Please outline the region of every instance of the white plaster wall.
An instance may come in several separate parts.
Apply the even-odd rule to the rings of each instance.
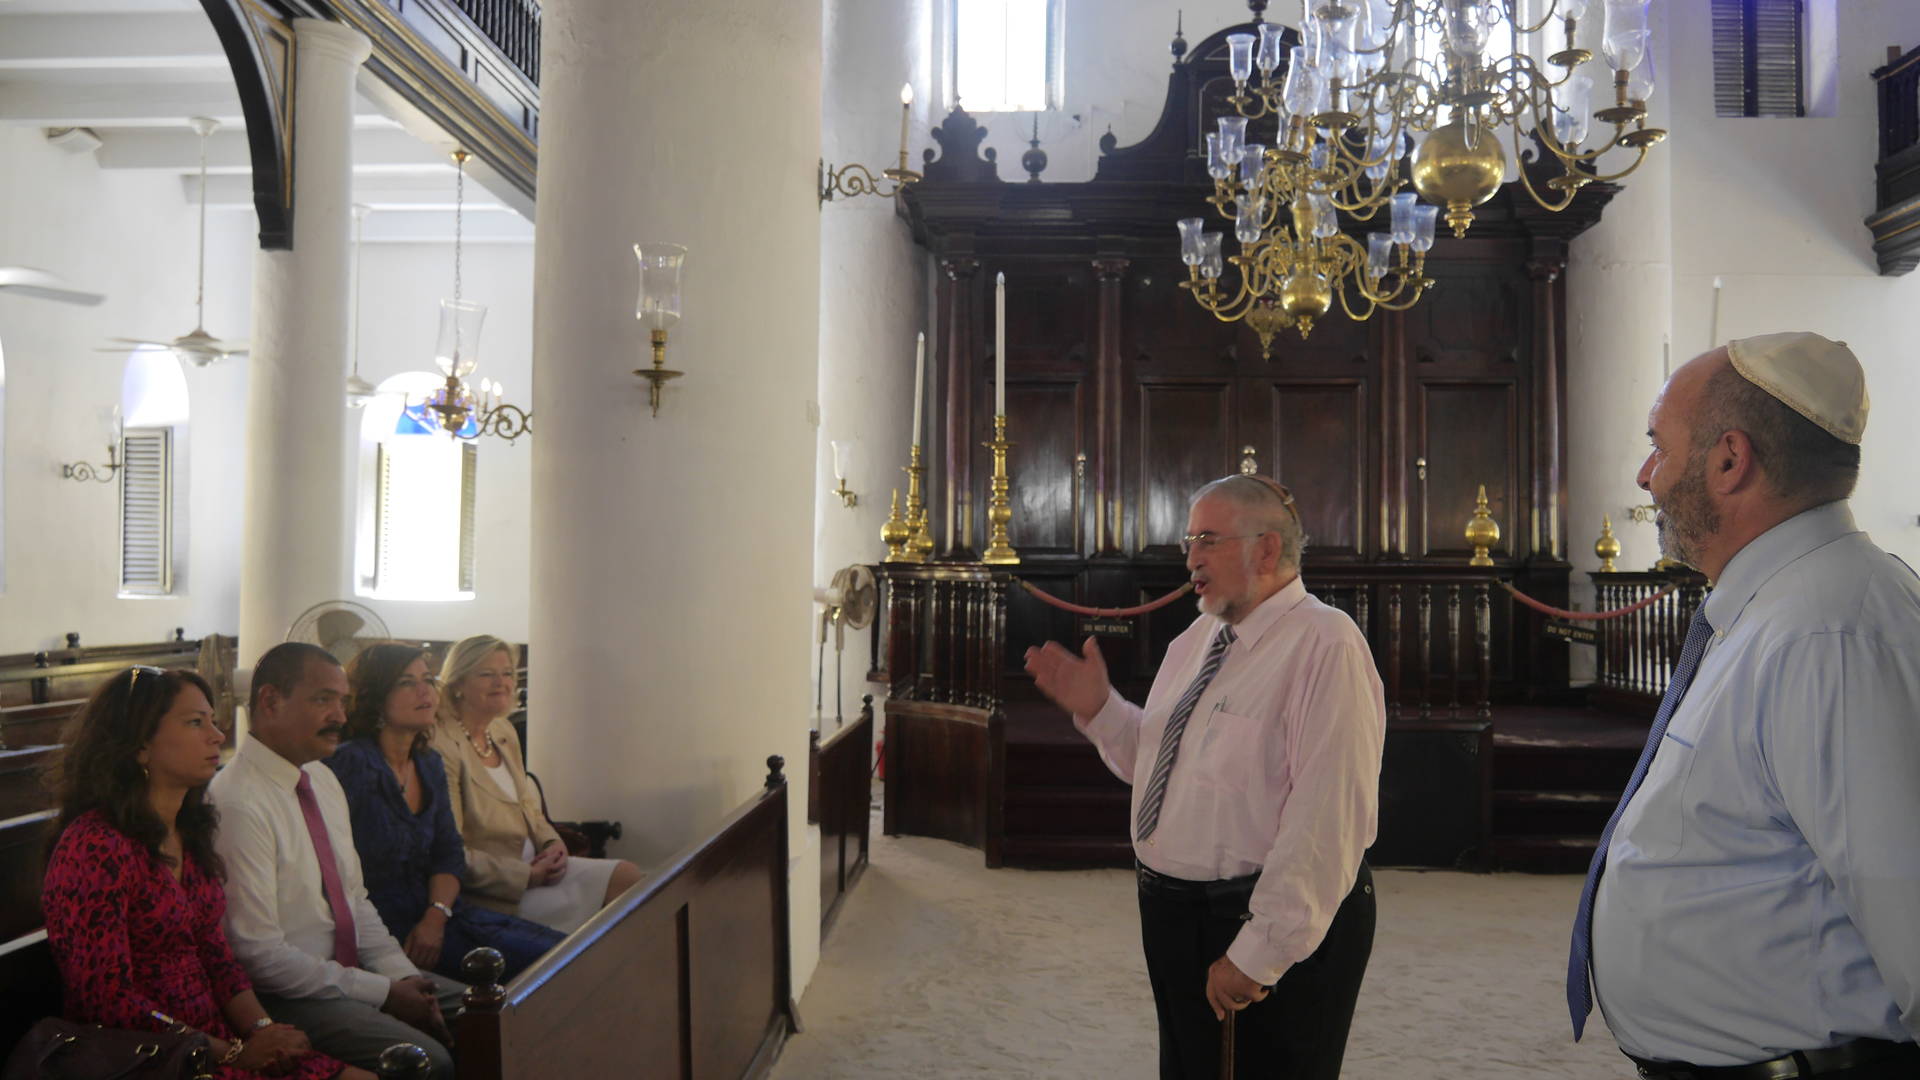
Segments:
[[[4,468],[5,592],[0,594],[0,653],[59,646],[66,630],[93,644],[159,640],[181,626],[190,637],[236,628],[240,494],[235,471],[244,424],[245,362],[185,368],[192,418],[182,457],[189,545],[178,594],[162,598],[118,598],[117,484],[78,484],[59,475],[63,461],[104,459],[107,414],[119,397],[124,355],[96,351],[112,336],[172,337],[190,330],[193,321],[195,216],[174,176],[102,171],[91,155],[72,155],[46,144],[38,130],[0,126],[0,263],[43,267],[109,299],[93,308],[0,294],[0,338],[7,366],[0,468]],[[213,333],[244,335],[248,292],[214,267],[248,260],[247,241],[211,227],[207,322]]]
[[[1837,75],[1832,115],[1803,118],[1716,118],[1712,110],[1707,6],[1669,1],[1655,6],[1668,29],[1669,177],[1671,291],[1662,299],[1652,287],[1626,287],[1622,282],[1656,276],[1657,231],[1660,174],[1637,173],[1597,229],[1577,241],[1570,279],[1570,493],[1574,563],[1583,571],[1597,565],[1589,548],[1602,511],[1611,512],[1625,551],[1622,568],[1645,568],[1658,554],[1652,526],[1620,522],[1625,506],[1647,500],[1631,483],[1645,450],[1645,417],[1662,377],[1656,326],[1671,334],[1673,366],[1732,338],[1792,329],[1809,329],[1850,342],[1866,369],[1873,408],[1863,448],[1862,480],[1852,503],[1858,521],[1880,545],[1912,562],[1920,559],[1920,485],[1914,481],[1910,416],[1920,409],[1920,375],[1911,363],[1920,276],[1879,277],[1863,219],[1873,211],[1873,166],[1877,153],[1877,105],[1869,72],[1885,62],[1887,47],[1920,44],[1920,7],[1904,0],[1851,0],[1822,9],[1819,17],[1836,19]],[[1715,325],[1714,280],[1722,282]]]

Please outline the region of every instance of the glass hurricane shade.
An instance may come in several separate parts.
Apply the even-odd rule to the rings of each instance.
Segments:
[[[1221,251],[1222,233],[1208,231],[1201,236],[1200,247],[1202,259],[1200,269],[1202,276],[1210,280],[1219,278],[1224,271],[1224,261]]]
[[[1311,116],[1316,97],[1320,92],[1321,77],[1311,58],[1311,49],[1306,46],[1295,46],[1289,52],[1289,64],[1282,91],[1283,103],[1289,114],[1296,116]]]
[[[1418,204],[1413,207],[1414,234],[1410,244],[1412,250],[1423,253],[1431,249],[1434,242],[1439,207],[1429,204]]]
[[[1639,102],[1643,105],[1651,99],[1657,83],[1656,66],[1653,53],[1648,50],[1642,62],[1630,72],[1628,83],[1628,95],[1631,100]]]
[[[1255,66],[1264,74],[1268,74],[1279,65],[1283,55],[1283,39],[1284,29],[1277,24],[1261,22],[1258,26],[1258,41],[1256,53]]]
[[[443,299],[441,303],[439,329],[435,361],[442,373],[463,379],[474,371],[477,364],[480,333],[486,312],[485,305],[463,300]]]
[[[1604,11],[1604,27],[1602,50],[1609,64],[1616,70],[1631,70],[1638,66],[1645,53],[1650,33],[1646,0],[1606,0]]]
[[[1229,50],[1229,71],[1235,83],[1245,83],[1250,77],[1253,67],[1253,54],[1257,38],[1253,34],[1237,33],[1228,36],[1226,40]]]
[[[679,245],[667,243],[640,243],[632,246],[639,265],[639,288],[635,316],[651,330],[666,330],[678,323],[681,313],[681,273],[687,249]]]
[[[1195,217],[1182,219],[1176,222],[1181,244],[1181,259],[1184,264],[1191,267],[1199,266],[1203,259],[1202,246],[1202,238],[1205,222],[1203,218]]]
[[[1417,194],[1410,192],[1400,192],[1390,197],[1390,235],[1395,244],[1410,244],[1414,236],[1414,210]]]
[[[1384,232],[1375,231],[1368,234],[1367,274],[1376,280],[1383,276],[1389,268],[1394,240],[1390,235]]]
[[[1592,78],[1583,74],[1575,74],[1553,90],[1554,108],[1552,116],[1553,137],[1563,147],[1577,147],[1586,137],[1590,128]]]
[[[1265,146],[1261,144],[1248,144],[1244,147],[1240,163],[1240,175],[1241,183],[1250,188],[1257,185],[1264,162]]]

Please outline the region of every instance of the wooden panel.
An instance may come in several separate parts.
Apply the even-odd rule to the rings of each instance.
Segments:
[[[1039,374],[1078,373],[1087,370],[1095,311],[1093,268],[1082,259],[1040,263],[1013,261],[988,264],[981,276],[987,288],[986,298],[979,308],[979,336],[985,361],[978,368],[991,394],[993,325],[993,274],[1004,273],[1007,281],[1007,336],[1009,380]],[[991,397],[985,400],[990,425]]]
[[[986,843],[986,807],[989,772],[988,715],[982,710],[895,700],[887,704],[887,741],[886,828],[889,834],[933,836],[980,848]]]
[[[1188,291],[1177,286],[1186,279],[1185,267],[1174,258],[1139,263],[1124,284],[1124,359],[1136,378],[1181,374],[1218,374],[1230,368],[1243,340],[1253,342],[1253,335],[1237,323],[1223,323],[1196,303]],[[1257,346],[1252,346],[1251,355],[1258,357]]]
[[[0,941],[0,1061],[4,1061],[20,1038],[43,1016],[58,1015],[62,1012],[62,989],[58,971],[43,932],[37,931],[30,935],[10,941]]]
[[[41,774],[57,747],[37,747],[24,749],[0,750],[0,820],[44,810],[52,806],[52,795],[43,785]]]
[[[647,1062],[648,1075],[718,1080],[762,1074],[788,1029],[786,787],[783,781],[736,810],[707,838],[661,864],[647,881],[604,909],[506,987],[501,1002],[470,1001],[458,1021],[457,1068],[466,1080],[521,1080],[533,1076],[630,1076],[636,1062]]]
[[[1185,531],[1190,494],[1201,485],[1230,471],[1236,458],[1232,382],[1155,382],[1142,382],[1138,395],[1138,436],[1133,464],[1136,496],[1136,550],[1174,550]]]
[[[839,912],[840,904],[866,866],[869,847],[871,812],[871,766],[874,724],[870,697],[857,718],[822,744],[819,756],[822,934]]]
[[[1006,391],[1010,441],[1016,443],[1009,452],[1010,500],[1014,516],[1008,529],[1012,545],[1024,555],[1077,552],[1073,500],[1074,457],[1088,443],[1082,427],[1084,382],[1010,383]],[[990,451],[978,472],[983,486],[991,480]],[[984,486],[978,498],[983,508],[991,490]],[[981,514],[978,527],[983,530],[989,526]]]
[[[1422,380],[1418,387],[1418,453],[1427,460],[1427,482],[1415,487],[1421,496],[1417,552],[1423,556],[1472,554],[1463,533],[1473,513],[1478,486],[1485,484],[1492,514],[1500,526],[1502,538],[1494,553],[1498,555],[1513,551],[1518,528],[1516,483],[1522,450],[1519,440],[1518,393],[1513,380]]]
[[[1294,493],[1312,551],[1322,555],[1360,555],[1368,535],[1366,479],[1370,472],[1370,432],[1366,383],[1358,380],[1322,381],[1273,381],[1269,383],[1268,444],[1276,449],[1272,458],[1263,463],[1261,470],[1282,480]]]
[[[20,748],[55,744],[59,742],[62,730],[82,704],[76,701],[63,701],[37,705],[26,705],[0,708],[0,747]]]
[[[12,819],[0,825],[0,940],[11,939],[39,928],[42,924],[40,896],[46,846],[55,811],[49,810]]]

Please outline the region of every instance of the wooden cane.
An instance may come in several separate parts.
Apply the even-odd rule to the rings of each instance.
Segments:
[[[1222,1028],[1221,1067],[1220,1076],[1221,1080],[1235,1080],[1235,1020],[1237,1013],[1229,1009],[1226,1013]]]

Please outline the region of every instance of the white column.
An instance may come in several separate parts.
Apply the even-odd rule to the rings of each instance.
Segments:
[[[245,527],[241,573],[239,637],[240,664],[246,666],[283,637],[293,618],[313,603],[348,595],[351,541],[345,448],[346,418],[343,395],[349,355],[352,131],[356,74],[371,50],[368,38],[351,28],[319,19],[297,19],[293,149],[295,210],[292,250],[258,252],[255,264],[247,433]]]
[[[803,849],[810,672],[814,441],[810,419],[817,371],[820,227],[814,184],[820,141],[821,14],[819,4],[724,0],[549,0],[544,10],[541,162],[536,208],[530,660],[538,704],[528,741],[556,815],[622,820],[621,854],[646,864],[709,832],[727,812],[760,790],[768,754],[786,757],[792,849]],[[658,417],[649,414],[645,384],[629,372],[650,363],[647,331],[634,319],[636,240],[686,245],[682,320],[670,333],[666,364],[687,374],[667,386]],[[818,890],[817,863],[798,874],[793,891]],[[796,950],[818,933],[795,918]]]

